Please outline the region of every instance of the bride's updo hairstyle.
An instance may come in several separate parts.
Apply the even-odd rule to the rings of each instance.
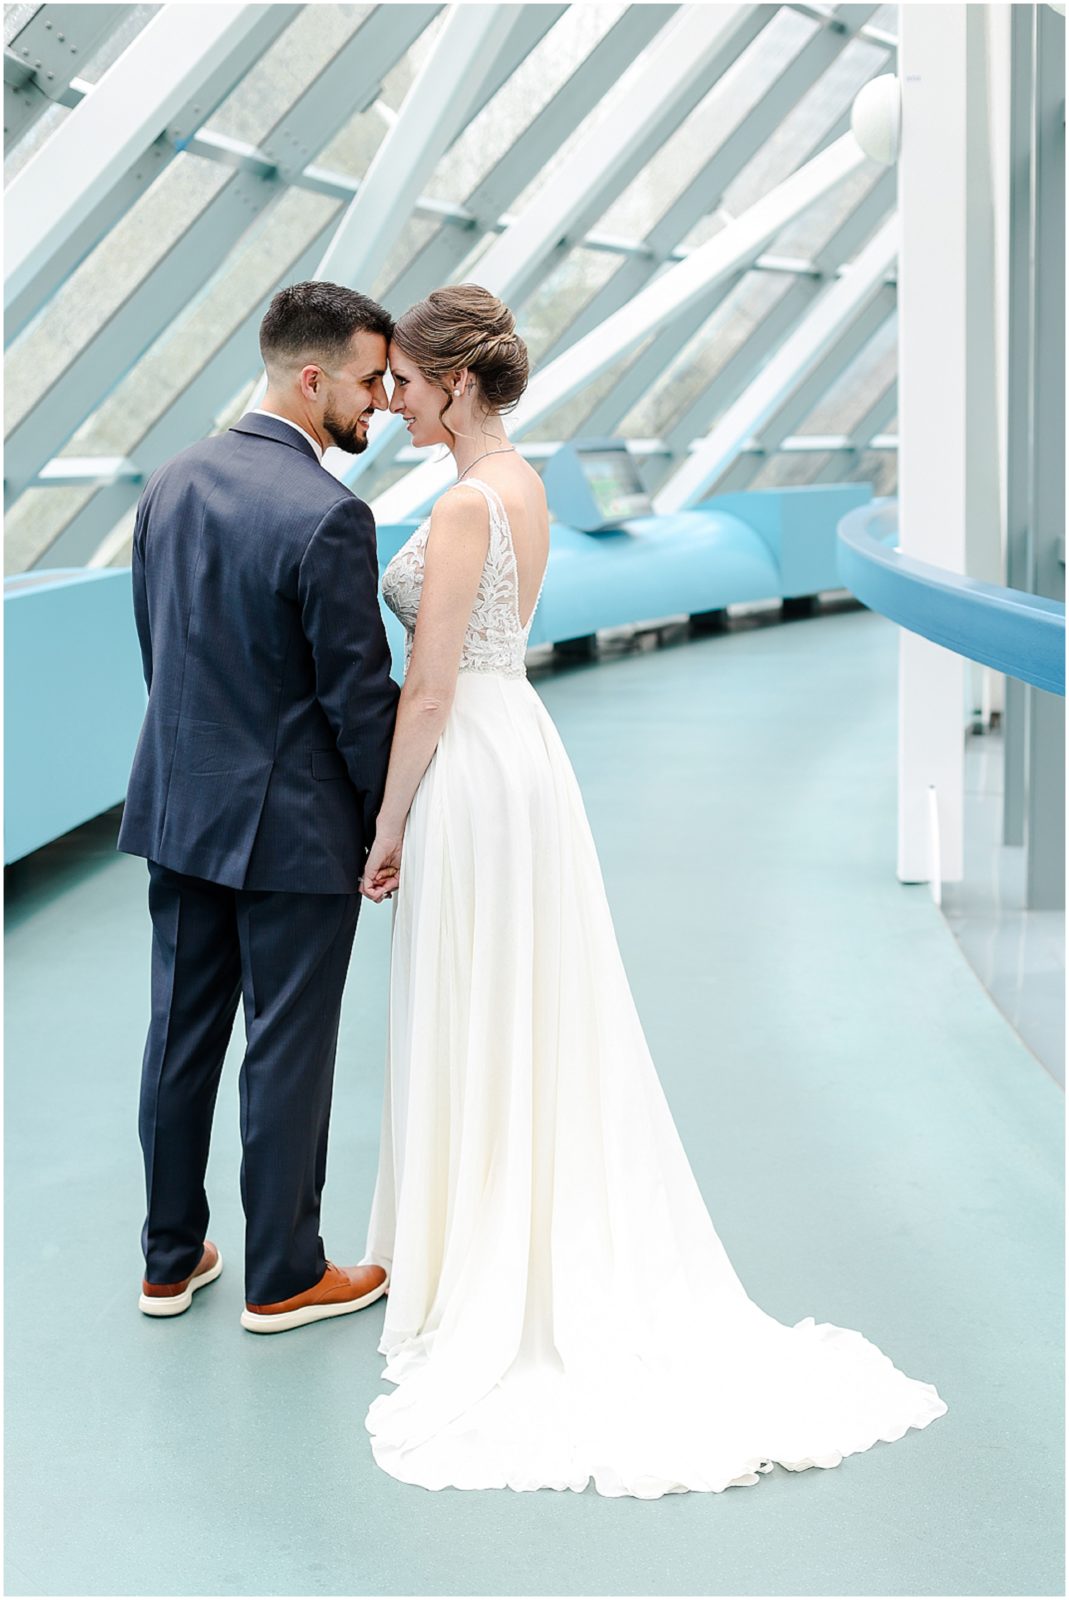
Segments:
[[[395,325],[392,338],[429,381],[439,383],[447,400],[438,416],[454,441],[456,436],[444,418],[455,397],[445,375],[463,367],[469,370],[477,381],[478,397],[489,414],[499,414],[515,406],[526,388],[530,371],[527,347],[515,330],[515,318],[507,306],[491,292],[475,284],[467,283],[439,288],[405,312]]]

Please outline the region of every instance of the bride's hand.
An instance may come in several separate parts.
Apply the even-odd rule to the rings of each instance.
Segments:
[[[398,889],[402,844],[401,838],[391,838],[377,833],[365,865],[360,887],[362,895],[378,903]]]

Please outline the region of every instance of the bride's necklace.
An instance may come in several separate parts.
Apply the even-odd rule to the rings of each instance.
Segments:
[[[501,447],[488,451],[477,457],[466,467],[462,473],[458,474],[457,483],[471,470],[471,468],[480,461],[494,454],[515,451],[516,446],[510,446]]]

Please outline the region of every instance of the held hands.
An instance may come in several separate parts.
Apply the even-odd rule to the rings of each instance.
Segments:
[[[402,841],[400,837],[390,837],[380,831],[376,831],[376,837],[368,856],[360,884],[360,890],[365,897],[377,903],[390,896],[398,888],[401,857]]]

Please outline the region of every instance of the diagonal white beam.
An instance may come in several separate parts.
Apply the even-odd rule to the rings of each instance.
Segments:
[[[895,263],[898,243],[898,225],[896,216],[885,223],[843,276],[825,292],[748,388],[657,495],[654,504],[658,513],[674,512],[695,505],[724,472],[743,444],[782,408],[784,395],[794,390],[822,360],[829,346],[883,291],[885,278]]]
[[[5,308],[107,195],[207,77],[217,76],[231,51],[239,51],[270,10],[269,6],[214,4],[165,5],[124,51],[91,95],[84,98],[15,178],[6,192]]]
[[[47,256],[5,307],[4,346],[10,345],[91,250],[134,205],[184,148],[198,155],[206,153],[197,129],[296,16],[301,7],[283,3],[263,7],[264,15],[245,37],[242,46],[224,53],[208,76],[191,89],[186,103],[171,115],[166,129],[148,144],[94,205],[85,210],[77,224]],[[75,108],[101,88],[75,79],[65,93],[63,103]],[[82,5],[83,12],[99,8]],[[221,154],[209,146],[212,157]]]
[[[606,96],[601,115],[586,131],[554,177],[478,261],[478,281],[517,309],[642,167],[775,14],[775,6],[695,4],[681,9]],[[393,454],[405,432],[393,415],[372,428],[368,450],[347,470],[346,481],[351,482]]]
[[[500,226],[499,220],[552,156],[568,138],[676,11],[676,6],[629,5],[610,29],[601,37],[548,102],[464,199],[463,208],[473,220],[465,230],[444,229],[430,239],[384,293],[384,303],[399,310],[450,278],[472,250],[472,244]]]
[[[765,418],[759,434],[750,438],[705,493],[740,492],[748,487],[770,457],[783,449],[784,440],[794,435],[805,419],[824,398],[849,365],[896,311],[895,288],[885,280],[877,297],[863,304],[853,319],[840,330],[824,351],[819,361],[782,396],[774,412]]]
[[[745,265],[730,279],[715,286],[686,315],[663,327],[656,340],[623,371],[611,390],[593,408],[582,424],[583,431],[600,436],[611,434],[641,397],[662,379],[681,350],[690,343],[749,270],[760,266],[762,257]],[[838,232],[818,253],[809,266],[809,274],[799,274],[793,287],[773,309],[770,316],[779,324],[775,339],[796,320],[802,308],[822,288],[821,276],[836,270],[840,262],[861,242],[847,229],[840,244]],[[833,128],[829,137],[816,139],[811,149],[798,153],[799,162],[811,158],[849,129],[849,116],[844,116]],[[706,423],[692,427],[683,444],[705,431]],[[878,212],[881,219],[886,205]]]
[[[797,101],[836,58],[875,8],[849,5],[838,8],[834,27],[826,26],[795,56],[751,113],[733,131],[607,283],[577,315],[541,358],[543,366],[626,302],[670,261],[684,258],[677,246],[701,216],[714,208],[722,192]],[[607,434],[692,335],[698,320],[708,316],[735,282],[714,285],[707,301],[664,329],[652,346],[632,363],[590,415],[588,432]],[[391,288],[400,307],[448,277],[470,252],[460,229],[442,229]],[[370,475],[376,479],[404,447],[404,438],[387,424],[374,429],[369,448],[346,473],[348,483]],[[497,216],[515,195],[496,187],[493,172],[465,201],[465,208],[484,220]],[[795,155],[798,164],[815,155],[850,128],[849,109],[836,125]],[[530,152],[540,132],[534,123],[504,159]],[[632,5],[616,27],[657,8]],[[559,110],[553,102],[545,110],[554,117],[545,132],[554,130]],[[664,477],[667,467],[659,459],[654,472]],[[760,259],[746,264],[749,268],[762,266]],[[559,246],[549,265],[564,252]],[[591,235],[581,241],[590,247]],[[573,232],[568,242],[579,242]]]
[[[65,103],[66,91],[83,64],[120,23],[128,9],[125,5],[50,4],[36,7],[4,50],[4,152],[9,155],[17,143],[52,103]]]
[[[774,15],[775,6],[693,4],[685,8],[659,35],[607,98],[605,112],[534,201],[479,261],[480,282],[513,304],[527,297],[562,241],[589,225],[670,133],[674,130]]]
[[[453,5],[433,49],[410,88],[396,120],[379,147],[356,197],[343,217],[315,277],[356,284],[373,282],[411,213],[415,203],[438,162],[482,102],[480,96],[498,55],[508,47],[510,37],[524,28],[524,7],[489,4]]]
[[[264,139],[264,152],[273,164],[266,173],[239,167],[93,336],[76,351],[46,396],[13,428],[5,443],[5,496],[8,502],[17,498],[157,338],[179,316],[260,214],[284,196],[287,162],[303,167],[309,154],[320,150],[363,102],[436,12],[434,6],[407,4],[393,12],[384,4],[373,8]]]
[[[475,97],[466,121],[473,121],[558,20],[568,7],[564,4],[528,3],[517,8],[520,13],[517,25],[503,36],[501,45],[483,76],[479,92]]]
[[[845,443],[838,445],[811,481],[815,483],[831,483],[839,480],[843,472],[854,466],[863,451],[877,448],[876,441],[882,434],[897,411],[898,401],[897,379],[893,379],[887,388],[867,409],[864,415],[850,430]]]
[[[109,487],[100,489],[35,558],[33,565],[50,567],[84,565],[100,547],[102,540],[137,500],[140,489],[153,470],[192,440],[205,437],[215,429],[219,407],[250,380],[250,349],[254,350],[259,323],[274,293],[285,284],[309,278],[329,238],[330,222],[302,246],[297,256],[273,263],[273,278],[237,327],[220,335],[218,347],[204,351],[203,365],[129,451],[140,482],[122,478]]]
[[[896,185],[895,172],[887,170],[818,251],[813,261],[818,271],[817,278],[800,278],[778,301],[710,383],[663,432],[673,460],[660,475],[662,482],[695,440],[705,436],[715,416],[734,403],[754,379],[770,355],[791,332],[803,314],[825,288],[818,274],[837,275],[895,208]],[[665,361],[667,365],[688,341],[675,330],[666,329]]]
[[[838,8],[839,29],[821,28],[783,68],[744,118],[736,125],[646,234],[647,257],[626,260],[562,331],[542,357],[547,362],[621,306],[660,270],[665,260],[703,217],[710,215],[722,202],[724,192],[769,139],[783,120],[828,69],[876,9],[875,5],[849,5]],[[826,142],[817,138],[794,154],[794,164],[799,165]]]
[[[630,304],[620,309],[535,376],[511,420],[510,433],[519,437],[665,323],[699,301],[713,282],[728,278],[756,254],[793,217],[867,160],[849,133],[781,183],[724,230],[641,291]],[[375,511],[380,520],[395,521],[412,514],[449,483],[451,466],[432,462],[420,467],[376,500]]]

